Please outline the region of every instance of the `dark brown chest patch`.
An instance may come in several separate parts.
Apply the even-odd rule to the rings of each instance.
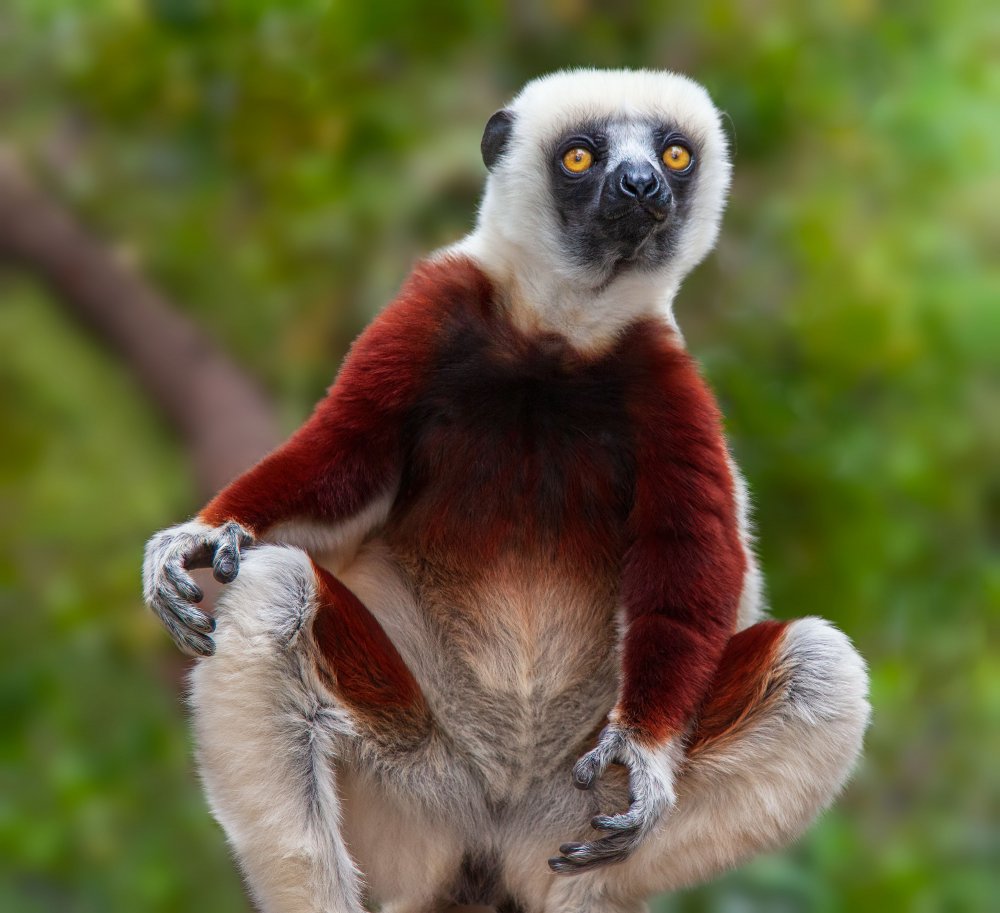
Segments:
[[[397,535],[410,540],[425,556],[462,554],[481,561],[511,549],[546,552],[572,560],[615,555],[633,495],[634,474],[631,436],[626,407],[629,388],[635,383],[636,367],[619,348],[600,359],[584,360],[555,335],[528,338],[500,319],[476,315],[457,322],[438,358],[428,388],[412,410],[406,436],[406,466],[392,520]]]

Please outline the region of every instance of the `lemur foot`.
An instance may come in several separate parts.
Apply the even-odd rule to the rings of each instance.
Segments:
[[[215,579],[222,583],[229,583],[238,576],[241,550],[253,543],[253,536],[239,524],[230,522],[214,528],[196,520],[156,533],[147,543],[144,564],[144,598],[166,627],[177,645],[186,653],[207,657],[214,653],[214,643],[209,635],[215,628],[215,620],[194,606],[203,599],[203,592],[188,573],[190,569],[212,567]]]
[[[560,856],[552,858],[547,862],[553,871],[560,874],[575,874],[626,859],[632,854],[661,818],[675,804],[674,773],[681,757],[681,749],[676,741],[653,747],[641,744],[633,730],[612,723],[603,729],[594,748],[582,757],[573,768],[573,782],[578,789],[590,789],[613,762],[627,766],[629,773],[629,809],[621,814],[595,816],[590,825],[597,830],[610,832],[607,836],[585,843],[565,843],[559,847]]]

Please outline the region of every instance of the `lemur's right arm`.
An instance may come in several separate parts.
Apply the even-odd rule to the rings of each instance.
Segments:
[[[214,620],[193,605],[203,598],[187,569],[212,566],[216,578],[226,584],[238,575],[240,549],[260,537],[322,551],[351,529],[358,536],[379,522],[387,511],[402,468],[402,427],[408,411],[423,386],[442,328],[442,321],[457,281],[436,263],[418,269],[393,303],[383,311],[354,344],[334,385],[303,426],[284,444],[214,497],[193,520],[154,535],[147,544],[144,568],[144,597],[184,651],[209,656],[214,648],[209,634],[214,630]]]

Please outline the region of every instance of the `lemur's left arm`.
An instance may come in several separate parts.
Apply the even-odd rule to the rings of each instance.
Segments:
[[[624,814],[596,816],[592,825],[610,834],[585,844],[564,844],[550,864],[556,872],[576,872],[628,856],[674,800],[674,773],[682,758],[684,731],[705,697],[725,646],[734,632],[747,562],[740,532],[734,482],[715,400],[690,357],[680,346],[664,345],[656,351],[654,379],[634,391],[629,406],[634,438],[635,496],[628,522],[629,544],[623,566],[621,597],[625,614],[621,687],[618,701],[596,745],[573,768],[576,786],[588,789],[612,762],[629,767],[631,806]]]

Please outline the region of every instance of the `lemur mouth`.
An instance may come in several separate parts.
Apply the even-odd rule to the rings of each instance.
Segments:
[[[616,279],[624,273],[634,268],[640,267],[644,260],[644,256],[651,242],[658,233],[661,223],[657,221],[650,221],[645,231],[634,240],[627,253],[621,253],[607,262],[607,274],[595,288],[595,292],[603,292]]]
[[[648,215],[657,223],[665,222],[669,214],[669,207],[661,207],[646,203],[636,203],[625,204],[606,211],[602,214],[604,219],[610,222],[616,222],[629,217],[634,217],[640,214]]]

